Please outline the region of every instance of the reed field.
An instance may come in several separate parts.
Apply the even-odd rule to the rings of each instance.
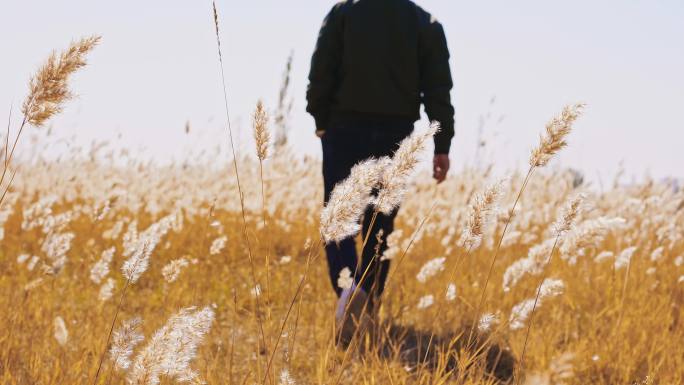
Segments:
[[[253,125],[256,147],[249,153],[232,145],[233,129],[227,124],[224,140],[231,143],[232,153],[220,159],[161,165],[140,161],[122,152],[101,148],[90,158],[64,156],[57,160],[18,154],[16,143],[68,106],[70,76],[86,64],[87,54],[99,44],[99,37],[81,39],[50,57],[31,79],[24,104],[12,114],[4,141],[0,233],[0,384],[17,384],[425,384],[684,384],[684,327],[681,320],[684,297],[684,193],[670,184],[647,180],[626,185],[617,182],[601,189],[583,181],[580,175],[549,161],[567,145],[572,145],[572,126],[586,106],[579,104],[539,113],[553,118],[530,141],[529,167],[500,178],[488,168],[455,168],[444,183],[436,185],[427,171],[430,138],[438,126],[418,127],[392,158],[362,162],[338,188],[324,208],[320,160],[299,155],[272,140],[274,120],[263,105],[255,106]],[[369,203],[379,212],[401,205],[396,229],[382,258],[393,260],[387,286],[374,322],[365,325],[346,348],[335,344],[335,296],[328,278],[323,245],[358,232],[358,218]]]

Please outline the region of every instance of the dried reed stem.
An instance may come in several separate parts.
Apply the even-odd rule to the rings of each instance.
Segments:
[[[524,369],[525,357],[526,349],[528,341],[534,318],[535,312],[541,293],[542,285],[547,278],[547,275],[543,274],[537,286],[536,294],[529,320],[524,342],[523,349],[521,355],[519,367],[519,371],[522,372]],[[554,253],[556,249],[561,236],[560,232],[556,237],[552,248],[549,256],[547,264],[551,262]],[[519,384],[522,376],[517,376],[516,384]]]
[[[10,107],[8,115],[7,131],[5,139],[5,143],[3,151],[4,161],[4,168],[5,170],[8,166],[8,159],[9,141],[11,126],[11,122],[13,109],[11,105]]]
[[[271,136],[268,127],[268,116],[262,102],[258,101],[253,117],[253,124],[256,149],[256,153],[259,160],[259,176],[261,189],[262,207],[262,217],[264,229],[267,238],[265,262],[266,280],[265,290],[266,302],[270,304],[270,260],[271,238],[269,230],[268,232],[265,185],[263,161],[267,158],[269,145]],[[267,316],[270,321],[271,315],[270,307],[267,306]]]
[[[620,312],[616,323],[615,330],[617,331],[622,322],[624,311],[624,306],[628,284],[628,279],[630,274],[632,262],[632,258],[630,258],[629,262],[628,262],[621,294],[620,307]]]
[[[122,291],[110,328],[107,339],[101,353],[98,366],[95,377],[93,381],[93,385],[95,385],[97,382],[107,350],[108,345],[111,340],[112,335],[118,316],[123,304],[124,299],[131,281],[129,277],[126,282]]]
[[[270,139],[271,137],[268,128],[268,116],[261,101],[259,101],[253,116],[254,135],[255,139],[256,149],[257,156],[259,160],[259,177],[261,190],[262,206],[262,216],[264,232],[266,236],[265,273],[266,273],[265,292],[266,303],[270,305],[271,299],[270,266],[271,235],[268,230],[267,215],[267,204],[264,177],[264,170],[263,161],[267,158]],[[273,318],[270,306],[266,305],[266,316],[269,321]],[[270,336],[267,342],[271,343]]]
[[[279,329],[278,335],[266,367],[266,373],[260,383],[265,384],[268,375],[279,344],[284,330],[295,303],[300,295],[309,274],[311,263],[316,260],[320,254],[322,244],[320,241],[316,246],[317,253],[311,258],[313,247],[310,247],[304,274],[303,274],[295,291],[295,293],[289,305],[284,318]]]
[[[251,245],[248,234],[243,192],[240,181],[238,165],[231,124],[229,109],[224,67],[222,56],[219,28],[218,14],[215,1],[212,2],[215,29],[217,44],[224,100],[224,105],[226,114],[226,118],[233,160],[233,164],[238,190],[241,209],[242,225],[242,229],[243,237],[247,245],[251,276],[253,282],[253,286],[256,288],[258,284]],[[259,295],[254,295],[255,300],[254,315],[257,322],[262,343],[266,351],[268,351],[263,324],[259,315],[260,309],[260,304]],[[258,346],[255,352],[259,358],[259,349]]]

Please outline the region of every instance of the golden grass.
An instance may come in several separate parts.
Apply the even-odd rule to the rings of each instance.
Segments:
[[[183,220],[163,238],[151,256],[149,268],[129,290],[119,319],[144,318],[142,329],[147,338],[183,306],[214,306],[216,321],[192,365],[208,383],[259,383],[269,351],[257,347],[260,336],[253,316],[254,302],[251,269],[242,235],[241,207],[227,166],[213,171],[200,166],[184,168],[125,167],[93,162],[64,162],[27,167],[3,206],[6,216],[0,261],[0,307],[1,382],[11,384],[39,383],[48,384],[85,383],[91,381],[125,280],[121,274],[123,238],[129,226],[142,230],[165,215],[180,210]],[[566,383],[629,383],[650,377],[659,383],[679,383],[684,377],[681,342],[682,265],[682,194],[654,182],[616,188],[602,193],[583,187],[573,188],[573,175],[555,171],[532,179],[500,251],[482,313],[501,314],[487,341],[519,360],[527,330],[510,330],[506,324],[512,307],[535,294],[540,276],[526,275],[506,293],[500,284],[505,268],[552,235],[553,224],[566,200],[583,191],[592,207],[578,217],[578,226],[599,217],[624,217],[624,226],[607,231],[604,238],[567,252],[577,259],[553,258],[545,274],[563,280],[566,292],[537,309],[526,352],[525,372],[543,377],[557,361],[572,356],[573,375]],[[478,170],[460,170],[436,191],[427,174],[421,174],[410,190],[397,222],[404,235],[397,243],[415,239],[401,265],[396,261],[380,315],[382,327],[375,337],[364,341],[341,368],[343,353],[331,345],[334,298],[321,257],[311,263],[311,271],[286,325],[270,371],[275,382],[285,368],[298,383],[331,383],[341,374],[341,383],[480,383],[487,377],[482,357],[467,366],[468,352],[460,350],[459,374],[450,373],[447,353],[426,354],[409,348],[425,346],[433,331],[435,346],[444,347],[443,339],[457,335],[456,346],[462,346],[476,310],[493,252],[523,176],[515,175],[502,186],[501,213],[483,231],[482,246],[469,252],[454,275],[447,273],[465,252],[459,234],[467,225],[471,197],[491,182]],[[268,226],[263,227],[257,160],[243,160],[244,180],[247,232],[253,243],[257,282],[266,288],[266,255],[270,253],[268,302],[264,292],[261,311],[272,315],[261,318],[267,339],[274,342],[312,252],[308,245],[317,246],[321,191],[318,163],[281,155],[269,161],[264,169]],[[50,261],[41,247],[50,233],[74,233],[63,270],[48,276]],[[100,286],[90,280],[90,269],[110,246],[116,248],[108,277],[115,281],[114,299],[99,301]],[[597,263],[592,260],[603,251],[619,252],[630,246],[638,247],[631,259],[628,277],[625,268],[616,270],[612,259]],[[423,263],[438,256],[447,256],[446,270],[422,284],[415,278]],[[190,262],[173,282],[166,282],[161,272],[168,263],[183,256]],[[63,318],[69,339],[63,346],[55,336],[55,318]],[[228,238],[224,249],[212,256],[209,251],[212,241],[223,236]],[[446,301],[444,289],[452,282],[458,287],[456,301]],[[420,297],[433,294],[435,305],[417,310]],[[417,236],[412,234],[434,204],[433,212]],[[38,259],[31,270],[28,261],[16,261],[23,253]],[[122,383],[124,376],[116,371],[112,383]],[[103,373],[109,373],[110,359],[105,359]],[[428,364],[419,364],[428,355]]]

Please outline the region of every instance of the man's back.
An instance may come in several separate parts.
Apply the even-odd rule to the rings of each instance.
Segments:
[[[313,114],[319,129],[323,129],[334,115],[351,115],[412,120],[419,119],[419,105],[423,102],[430,119],[439,121],[442,125],[442,132],[435,140],[440,152],[448,152],[450,139],[453,135],[453,111],[449,95],[452,84],[448,62],[449,54],[441,25],[429,14],[409,0],[349,0],[337,4],[327,17],[322,28],[312,62],[307,98],[309,102],[307,110]]]
[[[373,112],[391,115],[407,115],[412,118],[410,111],[414,111],[420,100],[418,80],[418,24],[416,8],[410,2],[402,0],[365,0],[348,8],[343,37],[345,50],[342,55],[342,70],[340,74],[340,88],[337,94],[341,110],[363,111],[372,106]]]

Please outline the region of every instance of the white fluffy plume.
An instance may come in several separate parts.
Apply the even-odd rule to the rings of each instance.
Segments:
[[[381,212],[385,214],[390,214],[401,202],[406,191],[409,180],[414,171],[419,160],[420,155],[425,148],[426,142],[431,138],[439,131],[440,127],[439,122],[432,122],[428,129],[424,131],[415,131],[408,137],[401,142],[399,147],[393,156],[391,161],[384,170],[381,177],[380,184],[381,188],[375,200],[376,207]]]
[[[509,326],[511,330],[517,330],[523,328],[527,320],[535,307],[535,298],[529,298],[514,306],[511,312],[509,320]],[[565,288],[565,283],[559,279],[546,278],[543,282],[539,290],[539,297],[536,306],[538,308],[544,303],[546,299],[558,296],[562,294]]]
[[[150,256],[163,236],[168,232],[178,219],[178,214],[172,214],[163,218],[151,226],[138,236],[133,236],[129,242],[125,242],[124,256],[130,256],[124,263],[122,267],[122,272],[125,278],[129,280],[131,284],[136,282],[147,269]]]
[[[378,183],[380,175],[380,164],[386,163],[386,158],[381,160],[369,159],[361,162],[353,167],[349,177],[337,184],[331,193],[330,199],[321,213],[320,222],[320,231],[324,241],[328,243],[340,241],[359,232],[361,228],[359,220],[371,200],[371,192]]]
[[[116,369],[127,370],[131,364],[130,358],[136,345],[143,341],[144,337],[138,330],[143,321],[138,317],[125,321],[119,329],[115,330],[112,336],[112,345],[110,349],[110,356]]]
[[[199,310],[194,307],[190,307],[182,310],[168,320],[166,324],[155,333],[147,344],[136,357],[128,374],[128,381],[132,384],[157,385],[160,381],[160,376],[165,375],[179,382],[195,381],[198,377],[198,373],[190,368],[190,362],[194,359],[197,349],[203,338],[209,331],[214,318],[214,311],[209,307]]]

